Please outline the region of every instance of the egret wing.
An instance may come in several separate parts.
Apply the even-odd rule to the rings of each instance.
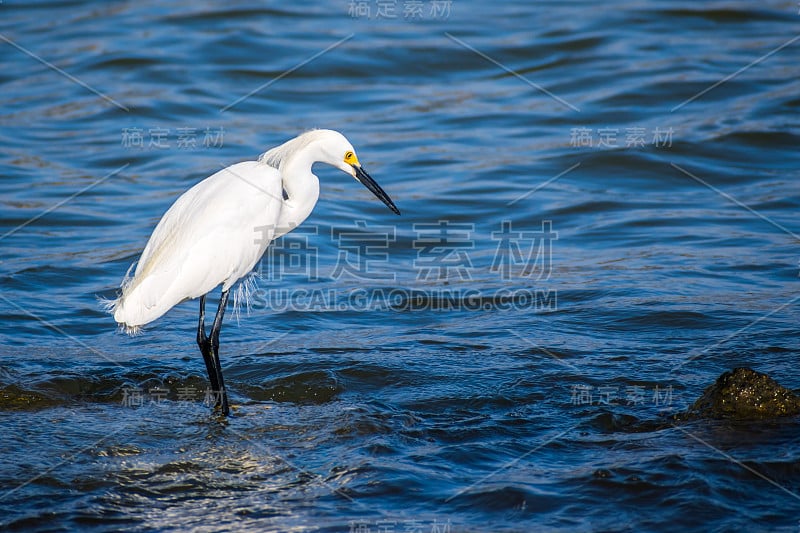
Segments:
[[[272,238],[270,227],[274,228],[281,210],[281,178],[277,170],[261,163],[251,161],[237,164],[222,170],[197,184],[176,200],[159,222],[142,254],[133,278],[123,285],[123,293],[115,306],[114,319],[131,327],[145,324],[159,317],[179,302],[205,294],[222,282],[226,290],[255,266]]]

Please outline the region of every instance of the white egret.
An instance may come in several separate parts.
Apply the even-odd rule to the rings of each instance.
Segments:
[[[121,294],[110,305],[115,321],[129,333],[135,333],[142,326],[156,320],[177,304],[188,299],[200,298],[200,310],[197,334],[197,342],[204,359],[210,383],[216,398],[216,406],[227,416],[229,408],[219,357],[219,335],[230,288],[253,270],[272,240],[294,229],[309,216],[319,197],[319,180],[312,172],[312,165],[317,162],[327,163],[349,174],[364,185],[395,213],[401,214],[392,200],[361,166],[352,145],[341,133],[331,130],[312,130],[266,152],[256,161],[246,161],[229,166],[198,183],[180,196],[159,221],[138,261],[133,277],[126,276],[121,285]],[[221,283],[223,289],[209,337],[205,331],[205,296]]]

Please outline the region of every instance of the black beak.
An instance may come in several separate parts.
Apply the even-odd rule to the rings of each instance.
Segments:
[[[400,216],[400,212],[393,202],[385,192],[369,175],[361,166],[353,165],[356,175],[356,179],[372,192],[377,197],[395,213]]]

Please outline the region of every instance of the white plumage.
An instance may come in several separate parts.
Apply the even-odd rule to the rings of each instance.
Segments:
[[[219,356],[219,335],[230,288],[252,271],[272,240],[294,229],[309,216],[319,197],[319,181],[310,169],[315,162],[324,162],[341,169],[363,184],[397,214],[398,210],[388,196],[362,168],[352,146],[342,134],[331,130],[314,130],[303,134],[263,154],[258,161],[247,161],[230,166],[201,181],[178,198],[161,219],[144,249],[132,278],[123,280],[121,295],[109,305],[115,319],[128,333],[135,333],[144,325],[156,320],[181,301],[200,297],[200,312],[197,334],[197,342],[204,359],[212,391],[218,397],[215,404],[225,416],[230,412]],[[209,337],[205,332],[205,295],[221,283],[223,290]]]
[[[281,208],[281,177],[279,171],[258,161],[241,162],[222,170],[200,182],[182,195],[168,210],[155,229],[140,258],[133,277],[123,285],[123,291],[114,308],[114,319],[129,329],[134,329],[157,319],[178,303],[207,294],[221,283],[225,292],[254,268],[271,240],[270,227],[275,228]]]

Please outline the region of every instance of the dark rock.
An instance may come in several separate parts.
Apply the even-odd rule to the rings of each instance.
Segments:
[[[768,375],[757,372],[749,368],[737,368],[721,375],[689,409],[686,415],[677,417],[687,419],[702,418],[745,420],[766,419],[800,414],[800,398],[790,390],[780,385]]]
[[[4,387],[0,387],[0,411],[9,410],[17,410],[38,409],[50,407],[58,404],[57,400],[45,396],[36,392],[27,390],[13,384]]]

